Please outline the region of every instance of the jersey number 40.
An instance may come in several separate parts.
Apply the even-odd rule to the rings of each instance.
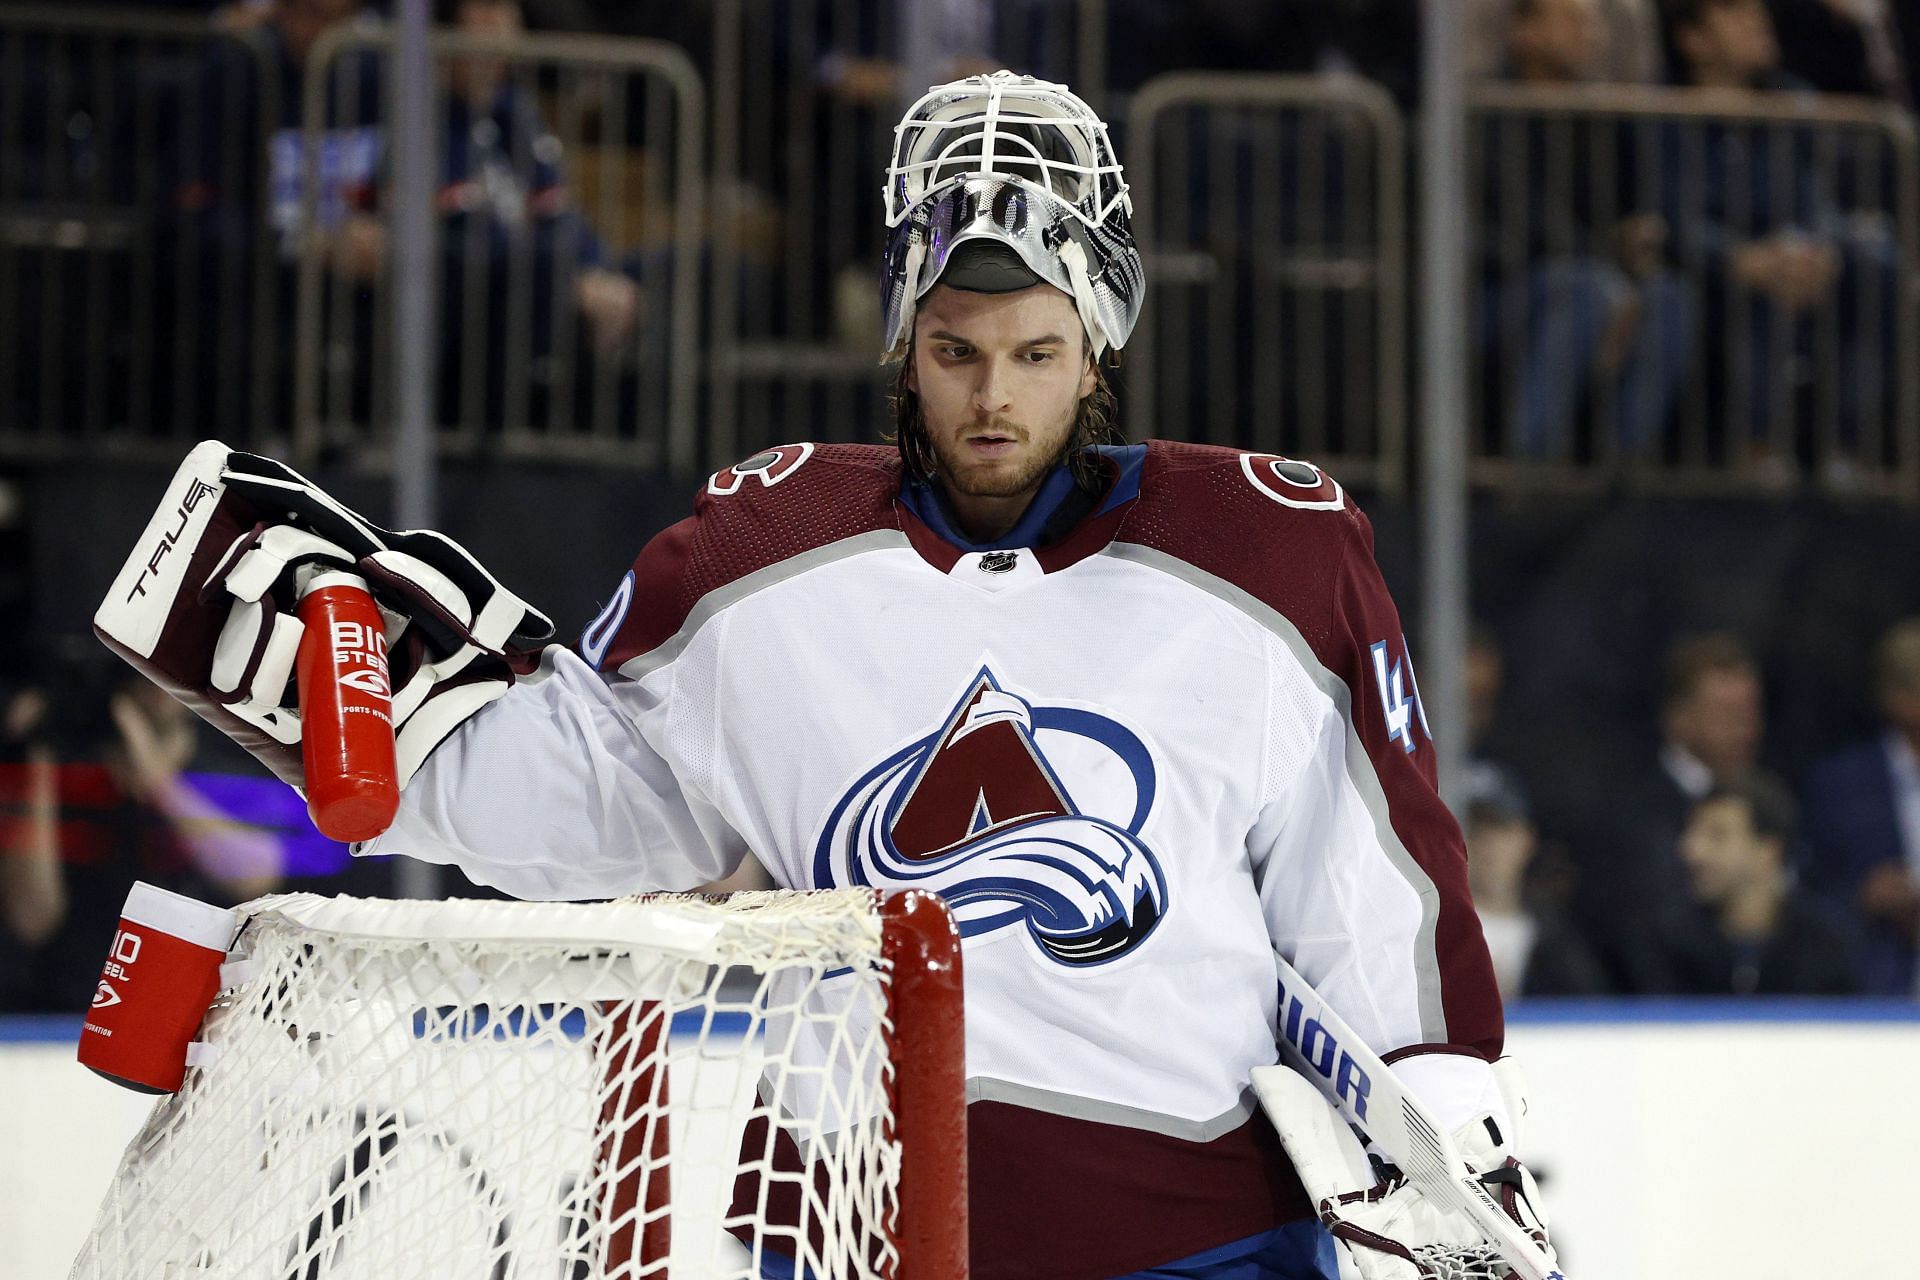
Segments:
[[[1383,640],[1370,645],[1376,686],[1390,742],[1399,742],[1409,754],[1417,748],[1412,728],[1417,720],[1422,735],[1432,740],[1405,636],[1398,637],[1398,656],[1391,650],[1389,641]]]

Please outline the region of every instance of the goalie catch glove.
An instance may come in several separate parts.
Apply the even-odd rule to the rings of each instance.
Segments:
[[[302,788],[301,722],[291,681],[303,627],[294,611],[308,579],[323,571],[350,570],[367,580],[386,624],[399,785],[403,788],[434,747],[531,667],[554,632],[550,620],[504,587],[458,544],[433,531],[390,532],[371,524],[281,463],[207,440],[190,452],[93,619],[95,632],[116,653],[250,751],[284,781]]]
[[[1290,1071],[1285,1104],[1268,1111],[1321,1221],[1335,1239],[1341,1280],[1514,1280],[1514,1269],[1464,1214],[1437,1207],[1393,1165],[1365,1152],[1354,1132],[1312,1083]],[[1552,1257],[1547,1218],[1532,1175],[1511,1152],[1516,1135],[1502,1133],[1496,1121],[1484,1117],[1465,1124],[1452,1135],[1458,1151],[1500,1205]],[[1518,1116],[1524,1109],[1523,1099],[1512,1099],[1508,1114]]]

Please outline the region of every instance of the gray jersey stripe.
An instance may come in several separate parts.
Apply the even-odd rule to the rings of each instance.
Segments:
[[[1241,1127],[1255,1114],[1256,1104],[1251,1089],[1243,1093],[1236,1107],[1207,1120],[1188,1120],[1143,1109],[1030,1087],[993,1078],[975,1077],[967,1081],[967,1102],[988,1101],[1005,1103],[1056,1116],[1130,1128],[1197,1143],[1210,1142]]]
[[[699,630],[723,610],[756,593],[823,566],[861,554],[882,550],[910,548],[906,533],[896,529],[874,530],[817,547],[763,568],[708,592],[697,601],[675,634],[651,650],[628,660],[618,668],[617,675],[635,681],[675,660]]]

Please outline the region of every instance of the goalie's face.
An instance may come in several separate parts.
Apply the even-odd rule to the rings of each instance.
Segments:
[[[982,293],[937,286],[921,299],[905,385],[917,394],[939,480],[968,534],[988,540],[1011,528],[1070,443],[1080,403],[1098,384],[1081,321],[1069,296],[1044,284],[1012,292]]]

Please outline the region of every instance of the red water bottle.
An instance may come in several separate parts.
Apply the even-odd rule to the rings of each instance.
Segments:
[[[322,834],[345,843],[371,839],[387,829],[397,810],[399,796],[384,623],[363,579],[342,571],[315,576],[301,600],[299,612],[304,628],[296,665],[301,718],[304,774],[310,815]]]
[[[79,1061],[106,1078],[141,1092],[170,1093],[180,1090],[190,1059],[190,1045],[220,987],[220,968],[240,922],[238,912],[206,904],[141,881],[131,888],[82,1029],[78,1050]]]

